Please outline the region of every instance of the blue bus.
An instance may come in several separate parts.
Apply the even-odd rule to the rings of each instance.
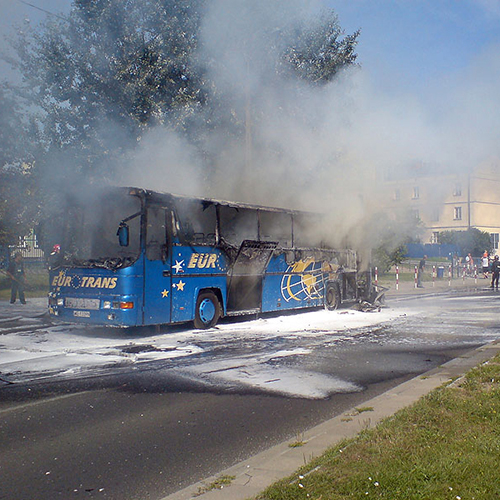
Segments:
[[[58,239],[53,241],[58,251],[50,264],[49,314],[65,321],[124,327],[192,322],[196,328],[212,328],[221,317],[320,307],[336,308],[343,300],[356,299],[367,292],[366,282],[361,286],[356,270],[356,253],[351,250],[335,250],[324,246],[318,233],[319,221],[317,214],[224,201],[183,196],[131,187],[102,189],[80,197],[72,196],[65,207]]]

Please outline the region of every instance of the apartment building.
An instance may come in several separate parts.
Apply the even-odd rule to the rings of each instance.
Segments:
[[[490,233],[493,247],[498,251],[500,228],[500,160],[491,160],[472,169],[468,172],[456,171],[450,168],[444,169],[436,165],[420,163],[403,168],[387,170],[381,177],[379,192],[377,197],[384,209],[393,216],[399,211],[410,210],[414,216],[422,221],[424,231],[422,237],[422,243],[438,243],[438,234],[442,231],[475,228]]]

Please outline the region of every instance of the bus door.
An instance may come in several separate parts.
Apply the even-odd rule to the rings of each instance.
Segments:
[[[171,257],[169,231],[169,221],[171,221],[171,211],[162,207],[150,207],[147,211],[144,269],[144,324],[152,324],[169,323],[171,319]]]
[[[273,242],[265,242],[249,240],[244,240],[241,245],[229,275],[227,307],[228,313],[240,311],[252,311],[257,309],[261,310],[263,276],[273,252],[279,243]]]

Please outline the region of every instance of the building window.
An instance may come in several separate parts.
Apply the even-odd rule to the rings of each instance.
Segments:
[[[417,209],[412,209],[411,211],[411,215],[415,220],[419,220],[420,216],[419,218],[419,210]]]
[[[413,189],[413,199],[418,199],[419,197],[419,187],[417,186],[416,185]]]
[[[431,239],[431,243],[434,244],[438,244],[439,242],[439,232],[432,232]]]
[[[462,220],[462,207],[455,207],[454,210],[454,220]]]
[[[394,192],[394,199],[395,201],[399,201],[400,199],[400,191],[399,189],[395,189]]]
[[[499,246],[499,233],[491,233],[490,236],[493,249],[498,250]]]
[[[432,208],[431,219],[434,223],[435,222],[439,221],[440,215],[440,211],[439,207],[434,207]]]
[[[455,186],[453,193],[453,196],[461,196],[462,194],[462,188],[461,183],[456,183]]]

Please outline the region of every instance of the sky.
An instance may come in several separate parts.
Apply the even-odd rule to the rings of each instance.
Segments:
[[[358,61],[369,74],[379,88],[386,88],[391,91],[412,93],[425,98],[429,88],[444,85],[451,79],[459,78],[483,54],[495,46],[500,52],[500,0],[328,0],[328,4],[337,12],[341,25],[348,34],[361,29],[358,48]]]
[[[8,52],[10,40],[17,29],[21,29],[28,20],[31,23],[38,23],[49,16],[48,12],[55,14],[65,13],[69,12],[71,3],[70,0],[0,0],[0,53]],[[6,79],[16,81],[17,76],[4,61],[0,60],[0,79]]]
[[[424,97],[429,86],[444,85],[447,79],[458,77],[483,53],[495,44],[500,45],[500,0],[319,0],[337,12],[341,27],[349,34],[361,28],[358,49],[358,61],[377,87],[397,92],[410,93]],[[71,0],[0,0],[0,29],[3,36],[8,35],[14,25],[22,25],[26,18],[35,23],[48,16],[43,10],[56,14],[68,12]]]

